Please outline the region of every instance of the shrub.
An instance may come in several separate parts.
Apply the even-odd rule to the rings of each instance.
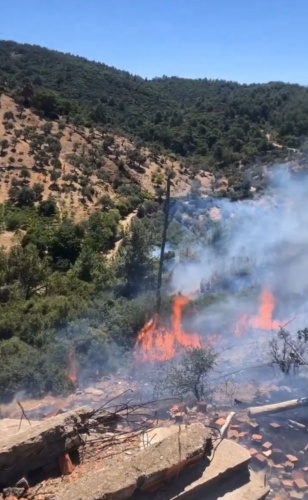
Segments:
[[[198,401],[203,400],[206,395],[210,392],[208,381],[208,374],[214,369],[218,355],[211,348],[205,347],[199,347],[195,348],[190,348],[186,350],[178,362],[171,363],[169,370],[163,384],[165,389],[173,395],[179,395],[184,396],[191,393]]]

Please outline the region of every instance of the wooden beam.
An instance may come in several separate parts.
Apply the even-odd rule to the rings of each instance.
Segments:
[[[248,407],[248,413],[250,416],[254,416],[266,414],[271,413],[276,413],[284,411],[293,409],[304,406],[308,406],[308,398],[302,398],[298,399],[290,400],[274,404],[265,405],[257,407]]]

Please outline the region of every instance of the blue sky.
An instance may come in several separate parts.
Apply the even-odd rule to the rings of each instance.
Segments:
[[[220,78],[242,82],[262,82],[278,80],[308,84],[308,0],[16,0],[2,0],[0,12],[2,20],[0,24],[0,38],[35,44],[79,55],[117,67],[148,78],[165,75],[172,75],[195,78]]]

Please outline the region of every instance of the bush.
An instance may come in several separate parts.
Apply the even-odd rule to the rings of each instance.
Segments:
[[[23,216],[21,214],[17,213],[10,213],[6,218],[6,227],[8,231],[14,231],[22,227],[24,220]]]
[[[167,376],[163,383],[164,387],[170,394],[184,396],[191,393],[198,401],[203,400],[210,391],[210,388],[208,382],[208,374],[214,369],[218,355],[211,348],[201,347],[187,349],[178,362],[172,362],[169,369]]]
[[[50,196],[47,200],[41,201],[38,207],[38,214],[44,217],[50,217],[55,216],[57,212],[57,208],[55,199],[51,197]]]

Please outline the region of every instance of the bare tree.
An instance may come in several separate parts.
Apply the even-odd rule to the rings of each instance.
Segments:
[[[305,348],[305,341],[304,334],[305,330],[299,331],[295,338],[287,331],[281,327],[276,337],[270,341],[269,348],[270,364],[279,368],[282,373],[288,375],[293,372],[293,374],[297,374],[301,366],[308,365],[308,361],[304,357],[306,349]]]

